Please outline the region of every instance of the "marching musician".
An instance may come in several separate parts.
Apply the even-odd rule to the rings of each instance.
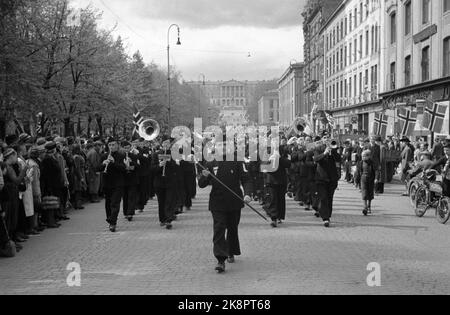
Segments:
[[[286,210],[286,196],[288,179],[286,171],[291,167],[291,162],[289,159],[286,146],[281,146],[276,148],[269,160],[279,159],[275,164],[279,167],[273,172],[268,172],[264,174],[264,179],[267,195],[267,201],[264,207],[265,210],[272,220],[271,225],[274,229],[275,228],[285,220]]]
[[[341,157],[336,148],[331,148],[331,146],[327,144],[322,144],[315,149],[314,156],[314,160],[317,165],[315,179],[319,201],[319,212],[326,228],[330,227],[330,221],[332,214],[334,193],[338,186],[339,175],[337,166],[341,161]],[[323,139],[326,143],[328,140],[328,136],[324,135]]]
[[[142,171],[140,167],[140,160],[138,154],[139,153],[137,149],[132,147],[129,141],[122,141],[122,147],[123,151],[126,157],[124,162],[126,170],[123,193],[123,213],[126,219],[131,222],[135,213],[139,196],[138,189],[140,178],[138,173]]]
[[[125,180],[126,167],[124,162],[126,157],[126,155],[120,151],[120,147],[117,139],[113,138],[109,138],[108,145],[109,153],[104,155],[102,162],[104,169],[103,179],[105,196],[105,206],[107,221],[110,226],[109,228],[112,233],[116,232],[118,215],[120,211],[120,205],[123,195]]]
[[[180,205],[181,200],[180,191],[181,184],[180,180],[182,170],[180,166],[180,161],[176,161],[171,158],[171,149],[175,139],[164,136],[161,150],[153,154],[151,166],[154,179],[154,188],[158,199],[159,217],[161,227],[164,227],[169,230],[173,228],[172,223],[176,218],[176,212]]]
[[[239,161],[235,157],[234,161],[227,161],[224,157],[223,161],[214,161],[206,163],[205,169],[201,173],[199,180],[199,188],[205,188],[210,184],[212,187],[209,203],[209,209],[212,213],[214,230],[213,241],[213,253],[218,262],[215,270],[219,273],[225,272],[225,260],[231,263],[235,263],[235,256],[241,255],[238,233],[238,227],[241,217],[241,211],[244,206],[244,202],[249,203],[251,202],[252,183],[248,172],[245,168],[244,163]],[[233,150],[233,145],[226,146],[224,142],[217,141],[215,147],[216,152],[224,152]],[[238,198],[223,186],[219,181],[227,186],[241,198]],[[244,194],[242,193],[241,186],[244,186]],[[242,195],[246,195],[243,200]]]

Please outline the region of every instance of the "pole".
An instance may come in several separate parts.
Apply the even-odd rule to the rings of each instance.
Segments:
[[[210,173],[211,177],[214,179],[226,189],[239,199],[239,200],[244,202],[244,204],[252,210],[262,218],[266,221],[268,221],[268,219],[262,214],[248,203],[243,200],[238,194],[231,189],[225,184],[217,178],[214,174]],[[194,162],[199,165],[202,170],[204,170],[208,171],[204,166],[197,162]]]
[[[171,116],[171,102],[170,87],[171,89],[170,82],[170,49],[169,38],[168,41],[167,52],[168,70],[168,75],[167,79],[168,85],[168,129],[170,132]],[[170,27],[169,30],[170,32]]]

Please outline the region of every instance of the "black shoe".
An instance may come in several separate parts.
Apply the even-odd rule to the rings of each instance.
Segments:
[[[171,223],[167,223],[166,225],[166,229],[169,230],[171,230],[173,226],[172,225]]]
[[[368,215],[368,211],[367,208],[363,210],[363,215],[366,216]]]
[[[271,224],[270,224],[272,228],[277,228],[278,225],[276,220],[274,220],[274,222],[273,220]]]
[[[314,216],[315,214],[315,217],[320,218],[320,213],[319,212],[315,212]]]
[[[216,267],[215,270],[219,273],[224,273],[225,271],[225,262],[219,262]]]
[[[233,264],[231,263],[235,263],[235,257],[233,256],[229,256],[227,260],[227,262]]]
[[[133,216],[128,216],[127,219],[129,222],[133,221]]]
[[[109,230],[111,231],[109,232],[115,233],[116,231],[116,225],[110,225]]]
[[[324,222],[324,227],[329,228],[330,226],[330,222],[331,221],[327,220],[325,221]]]

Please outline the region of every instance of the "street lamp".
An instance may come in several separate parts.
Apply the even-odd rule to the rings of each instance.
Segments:
[[[200,89],[201,83],[202,81],[200,79],[202,76],[203,80],[203,86],[205,86],[206,77],[205,76],[202,72],[199,76],[199,98],[198,113],[198,117],[201,117],[201,87]]]
[[[168,86],[168,129],[170,132],[171,118],[171,100],[170,87],[171,89],[170,80],[171,80],[170,75],[170,31],[172,27],[176,27],[178,32],[178,39],[176,45],[181,45],[180,36],[180,28],[177,24],[173,24],[169,26],[167,34],[167,52],[168,70],[167,74]]]

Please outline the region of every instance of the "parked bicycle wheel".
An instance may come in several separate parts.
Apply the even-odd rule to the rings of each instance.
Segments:
[[[442,198],[440,201],[436,211],[436,217],[439,223],[445,224],[449,221],[450,217],[450,198]]]
[[[409,188],[409,193],[408,191],[410,198],[410,202],[412,207],[415,207],[416,204],[415,201],[417,189],[419,188],[419,184],[417,183],[412,183],[410,187]]]
[[[414,207],[416,216],[419,217],[423,217],[428,209],[429,208],[428,197],[427,191],[425,187],[419,187],[416,192],[415,197],[415,203]]]

